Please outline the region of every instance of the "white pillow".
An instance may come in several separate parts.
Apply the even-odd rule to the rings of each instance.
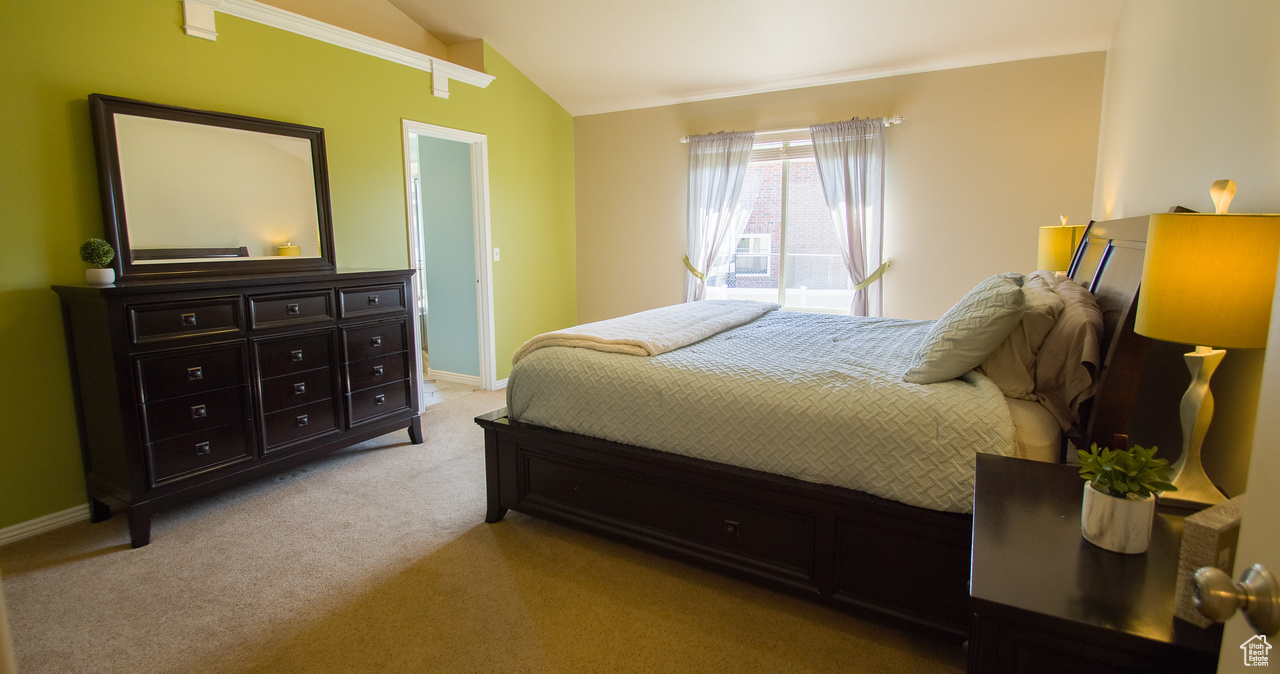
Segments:
[[[908,383],[927,384],[950,380],[960,376],[980,365],[1009,335],[1022,318],[1025,301],[1022,286],[1024,279],[1022,274],[1008,273],[990,277],[977,285],[935,323],[914,355],[903,380]]]

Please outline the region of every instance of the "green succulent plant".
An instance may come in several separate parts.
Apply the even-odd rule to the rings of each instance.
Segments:
[[[80,248],[80,256],[82,260],[99,268],[106,268],[113,260],[115,256],[115,252],[108,242],[100,238],[90,238],[83,243]]]
[[[1141,501],[1156,492],[1176,491],[1176,487],[1171,483],[1173,469],[1166,460],[1154,458],[1156,446],[1146,449],[1136,445],[1128,450],[1100,449],[1095,442],[1088,451],[1078,450],[1080,475],[1093,484],[1094,488],[1101,492],[1115,497]]]

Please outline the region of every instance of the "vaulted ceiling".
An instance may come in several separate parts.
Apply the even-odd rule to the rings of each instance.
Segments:
[[[670,0],[388,0],[446,45],[482,37],[574,116],[901,74],[1107,49],[1122,0]]]

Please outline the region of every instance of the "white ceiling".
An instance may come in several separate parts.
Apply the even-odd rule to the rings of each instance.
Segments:
[[[447,45],[481,37],[574,116],[608,112],[753,93],[1046,56],[1107,50],[1122,0],[744,0],[388,0]]]

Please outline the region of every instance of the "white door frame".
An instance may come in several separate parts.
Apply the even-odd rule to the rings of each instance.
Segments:
[[[417,269],[419,257],[417,232],[413,231],[412,171],[410,164],[410,134],[468,143],[470,145],[472,180],[474,244],[480,363],[479,385],[486,390],[497,390],[492,281],[492,263],[490,237],[489,186],[487,164],[487,135],[402,119],[407,227],[411,264]],[[422,354],[420,330],[415,330],[416,340],[415,358],[418,363],[418,371],[423,374],[421,359]],[[426,408],[420,395],[420,411]],[[418,269],[419,275],[425,272]]]

